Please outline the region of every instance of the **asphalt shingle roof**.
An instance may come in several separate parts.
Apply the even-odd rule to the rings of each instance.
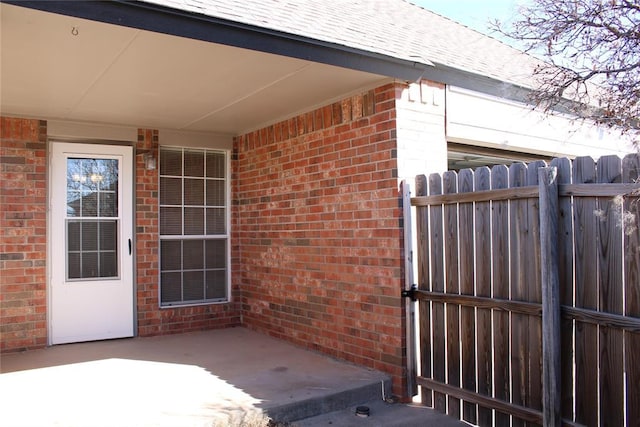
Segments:
[[[525,87],[532,87],[532,69],[539,63],[536,59],[501,42],[456,22],[403,0],[151,0],[144,0],[150,3],[290,34],[408,61],[438,66],[442,65]]]

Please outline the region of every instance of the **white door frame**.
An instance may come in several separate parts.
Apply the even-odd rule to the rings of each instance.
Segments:
[[[47,244],[49,271],[47,283],[48,307],[47,308],[48,345],[66,343],[135,336],[135,300],[133,236],[134,224],[133,194],[134,190],[133,146],[118,145],[74,143],[52,141],[50,145],[48,232]],[[67,279],[67,272],[67,162],[67,158],[118,159],[118,171],[117,216],[112,218],[118,223],[117,246],[117,276],[101,279]]]

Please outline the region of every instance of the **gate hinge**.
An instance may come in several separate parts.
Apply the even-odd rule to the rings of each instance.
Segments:
[[[416,284],[412,284],[411,288],[408,290],[402,290],[401,295],[402,297],[409,298],[413,301],[417,301],[416,290],[417,292],[417,286]]]

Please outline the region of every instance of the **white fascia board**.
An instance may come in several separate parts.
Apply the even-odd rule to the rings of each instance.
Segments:
[[[595,157],[614,154],[622,156],[634,151],[631,141],[612,130],[574,120],[569,115],[555,114],[546,114],[534,109],[529,105],[465,89],[448,86],[446,97],[446,125],[448,141],[501,149],[558,157],[591,156]]]

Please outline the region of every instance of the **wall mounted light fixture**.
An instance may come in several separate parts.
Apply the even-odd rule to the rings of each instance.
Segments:
[[[153,152],[154,151],[146,149],[136,150],[136,155],[142,155],[143,160],[145,169],[148,170],[155,170],[157,166],[156,158],[154,157]]]
[[[149,152],[143,154],[143,158],[146,171],[147,170],[155,170],[156,168],[156,159],[151,152]]]

